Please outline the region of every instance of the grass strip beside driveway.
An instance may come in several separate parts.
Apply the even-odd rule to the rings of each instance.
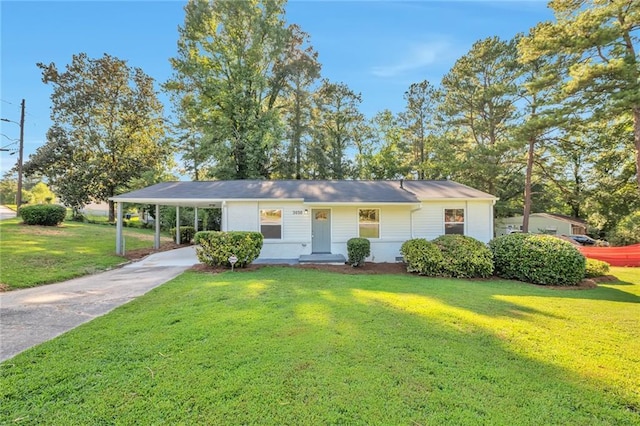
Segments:
[[[0,423],[95,424],[398,424],[621,425],[640,424],[640,323],[640,269],[621,270],[622,281],[590,290],[556,290],[503,280],[473,281],[387,275],[346,275],[293,268],[269,267],[251,272],[228,272],[216,275],[189,272],[106,315],[3,363],[0,378]]]
[[[115,238],[116,230],[114,226],[96,225],[73,222],[66,222],[56,227],[30,226],[22,224],[19,218],[0,221],[0,234],[2,243],[0,247],[0,282],[12,289],[30,287],[42,284],[57,282],[107,269],[127,260],[115,254]],[[126,228],[123,231],[127,251],[153,246],[153,230]],[[162,240],[168,241],[169,237]]]

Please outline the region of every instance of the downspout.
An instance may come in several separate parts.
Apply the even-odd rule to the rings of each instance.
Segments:
[[[492,204],[490,208],[490,217],[491,229],[490,227],[491,232],[490,236],[490,240],[494,238],[496,234],[495,232],[494,217],[495,216],[494,211],[494,207],[496,203],[496,199],[492,200]]]
[[[422,203],[420,206],[410,211],[410,233],[411,239],[415,238],[414,233],[414,219],[413,214],[417,211],[421,210],[422,208]]]
[[[468,236],[468,215],[469,217],[468,208],[468,200],[466,200],[465,203],[464,216],[465,214],[464,221],[464,228],[463,235]]]
[[[222,211],[221,214],[221,231],[227,231],[228,223],[228,208],[226,202],[227,201],[222,201],[221,206]]]

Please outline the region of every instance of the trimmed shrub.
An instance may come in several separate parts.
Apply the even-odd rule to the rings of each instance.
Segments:
[[[232,267],[228,260],[234,254],[238,259],[235,267],[245,267],[250,264],[259,256],[263,243],[263,235],[258,232],[245,232],[235,231],[231,232],[211,231],[202,231],[195,234],[194,241],[200,246],[196,248],[196,253],[200,262],[210,266],[221,266]]]
[[[36,205],[24,206],[19,209],[19,214],[22,218],[25,224],[30,225],[52,226],[56,226],[64,221],[67,212],[65,207],[58,205],[43,204],[41,205]]]
[[[404,258],[408,272],[416,272],[420,275],[437,276],[441,275],[443,272],[444,259],[440,250],[435,244],[422,238],[407,240],[402,245],[400,251]]]
[[[594,259],[586,258],[586,278],[592,278],[604,276],[608,274],[610,269],[610,264],[604,261]]]
[[[196,232],[194,226],[180,226],[180,244],[189,244],[194,238]],[[176,232],[176,228],[171,228],[170,233],[173,239],[175,240]]]
[[[444,259],[443,266],[443,275],[458,278],[485,278],[493,275],[494,268],[492,254],[487,245],[471,237],[462,235],[444,235],[437,238],[432,241],[440,250]]]
[[[576,285],[585,277],[585,257],[570,243],[553,236],[515,233],[498,237],[489,242],[489,246],[493,254],[496,275],[509,279],[514,279],[535,284],[548,285]]]
[[[348,263],[355,267],[363,265],[366,257],[370,256],[370,241],[365,238],[352,238],[347,241]]]

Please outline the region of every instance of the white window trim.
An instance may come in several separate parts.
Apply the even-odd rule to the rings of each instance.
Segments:
[[[378,207],[358,207],[356,211],[357,226],[358,232],[358,238],[366,238],[372,240],[378,240],[382,239],[382,231],[381,233],[382,227],[381,225],[382,221],[382,209]],[[378,237],[364,237],[360,236],[360,210],[378,210]]]
[[[467,235],[467,209],[463,207],[446,207],[448,208],[443,208],[442,213],[442,235],[446,235],[446,224],[458,224],[463,223],[463,235]],[[446,222],[446,210],[463,210],[463,214],[464,222]]]
[[[281,207],[266,208],[259,206],[258,209],[258,223],[259,231],[262,235],[262,221],[261,223],[262,215],[262,211],[267,210],[280,210],[280,238],[267,238],[263,236],[263,240],[276,241],[283,241],[285,232],[284,227],[284,219],[285,209]]]

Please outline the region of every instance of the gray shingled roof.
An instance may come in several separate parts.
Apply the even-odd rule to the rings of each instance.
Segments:
[[[160,203],[178,204],[182,199],[185,203],[226,200],[270,200],[277,199],[302,200],[308,203],[416,203],[422,200],[437,199],[497,199],[494,196],[452,181],[403,181],[403,189],[400,185],[400,181],[358,181],[350,180],[328,181],[294,180],[230,180],[222,181],[163,182],[149,187],[113,197],[115,202]]]

